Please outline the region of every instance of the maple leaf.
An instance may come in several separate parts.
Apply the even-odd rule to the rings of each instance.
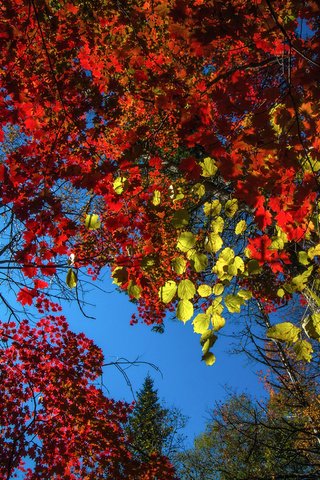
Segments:
[[[31,290],[27,288],[24,288],[20,290],[17,295],[17,299],[23,306],[27,305],[31,306],[33,302],[33,298],[36,296],[36,292],[35,290]]]

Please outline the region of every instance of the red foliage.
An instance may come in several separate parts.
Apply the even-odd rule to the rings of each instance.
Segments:
[[[87,267],[95,279],[106,264],[113,272],[122,267],[120,286],[136,299],[140,315],[146,323],[162,323],[167,307],[159,300],[158,291],[165,281],[174,277],[170,262],[180,254],[176,248],[178,232],[171,223],[176,210],[202,211],[203,199],[195,198],[192,188],[199,180],[206,185],[206,196],[219,195],[219,188],[225,188],[251,214],[256,227],[249,230],[248,247],[260,265],[268,264],[276,279],[279,273],[290,275],[290,256],[288,252],[269,249],[277,225],[287,234],[288,241],[298,245],[310,233],[310,219],[319,193],[317,162],[320,160],[319,128],[319,8],[314,1],[97,0],[96,2],[4,0],[1,5],[0,34],[0,138],[1,142],[0,197],[12,237],[3,253],[22,271],[25,283],[17,282],[17,298],[24,307],[34,302],[42,314],[52,307],[48,286],[63,269],[66,274],[70,252],[75,255],[74,268]],[[8,468],[17,466],[27,451],[39,464],[34,474],[42,477],[77,478],[98,463],[110,469],[110,478],[119,478],[121,462],[134,472],[120,427],[126,408],[106,399],[90,382],[99,370],[90,355],[88,369],[82,379],[76,372],[88,368],[78,363],[85,360],[86,340],[77,337],[78,347],[62,320],[45,319],[33,329],[24,322],[13,333],[15,327],[4,324],[3,335],[18,336],[3,350],[3,362],[8,359],[1,388],[5,388],[4,453]],[[201,179],[199,161],[208,156],[215,158],[220,178]],[[91,231],[83,224],[87,214],[98,213],[102,227]],[[310,35],[301,36],[297,25],[307,21]],[[200,277],[189,265],[183,277],[193,280]],[[123,191],[115,191],[114,182],[120,177],[123,181]],[[13,456],[10,442],[18,442],[20,447]],[[26,440],[35,435],[40,439],[40,445]],[[35,418],[30,410],[32,402],[39,411]],[[42,394],[43,401],[38,407],[36,396]],[[201,224],[198,230],[200,240],[204,236]],[[154,202],[155,191],[162,200]],[[105,424],[107,410],[112,418]],[[30,471],[25,478],[36,478]]]

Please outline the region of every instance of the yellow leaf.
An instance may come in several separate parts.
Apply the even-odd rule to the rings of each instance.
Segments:
[[[87,214],[85,220],[85,225],[87,229],[94,230],[100,228],[101,222],[100,224],[99,216],[96,214]]]
[[[158,206],[161,202],[161,192],[159,190],[155,190],[153,193],[153,195],[152,202],[154,206]]]
[[[221,211],[222,206],[219,200],[213,200],[211,203],[207,202],[205,202],[203,209],[206,216],[210,217],[214,217],[219,215]]]
[[[202,360],[205,361],[206,365],[210,366],[214,364],[216,360],[216,359],[215,355],[210,352],[207,352],[204,356],[203,354]]]
[[[194,332],[197,333],[201,334],[205,333],[208,329],[210,322],[210,315],[202,313],[199,313],[195,318],[192,323],[194,327]]]
[[[164,286],[159,289],[159,296],[160,300],[164,303],[170,303],[174,297],[176,293],[177,289],[177,285],[175,281],[171,280],[170,280],[166,282]]]
[[[202,297],[207,297],[211,295],[212,293],[212,289],[209,285],[203,284],[198,287],[198,294]]]
[[[225,205],[225,213],[227,216],[227,217],[231,218],[234,216],[238,209],[238,203],[237,199],[230,199],[232,200],[228,200]]]
[[[244,220],[240,220],[237,224],[235,228],[235,231],[236,235],[240,235],[240,234],[244,233],[247,227],[246,221]]]
[[[204,177],[210,177],[214,176],[218,169],[213,159],[209,157],[207,157],[202,161],[204,162],[200,162],[200,165],[202,169],[202,171],[201,175]]]
[[[113,187],[116,193],[119,195],[123,192],[124,188],[126,187],[128,182],[127,181],[126,177],[117,177],[113,183]]]
[[[193,316],[194,309],[193,305],[189,300],[183,299],[178,302],[176,313],[177,318],[185,323],[187,321]]]
[[[180,299],[184,299],[188,300],[192,298],[195,294],[196,293],[196,289],[193,283],[188,279],[184,279],[179,283],[177,292]]]
[[[71,267],[68,271],[66,279],[66,283],[68,286],[68,287],[72,289],[72,288],[76,287],[77,283],[77,275]]]
[[[191,232],[186,231],[181,233],[178,239],[177,247],[180,251],[185,252],[186,252],[192,248],[193,248],[196,243],[196,239],[195,235]]]

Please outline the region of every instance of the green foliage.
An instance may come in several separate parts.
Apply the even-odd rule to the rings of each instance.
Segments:
[[[159,293],[160,300],[164,303],[170,303],[174,297],[176,293],[177,289],[177,285],[175,281],[171,280],[170,280],[166,282],[164,286],[160,288]]]
[[[305,340],[298,340],[295,344],[293,348],[294,352],[295,350],[297,360],[301,360],[305,361],[310,362],[312,358],[313,349],[312,346],[309,341]]]
[[[75,271],[71,268],[70,268],[67,273],[66,279],[66,283],[70,289],[75,288],[77,284],[77,275]]]
[[[283,342],[295,342],[298,340],[301,329],[289,322],[283,322],[272,327],[268,329],[267,333],[267,337],[271,339]]]
[[[188,225],[190,216],[189,215],[188,211],[185,209],[180,209],[182,210],[178,210],[175,212],[174,213],[171,221],[174,227],[177,228],[177,229],[186,227]]]
[[[181,281],[178,286],[178,297],[183,300],[190,300],[195,295],[196,291],[194,284],[190,281],[190,280],[186,279],[185,280],[181,280]]]
[[[187,321],[192,317],[194,312],[194,308],[193,304],[189,300],[183,299],[178,302],[176,313],[177,318],[185,323]]]
[[[100,217],[96,214],[88,214],[90,215],[86,215],[85,221],[85,225],[87,229],[94,230],[100,228],[101,224],[99,218]]]
[[[260,480],[304,478],[317,478],[318,466],[313,465],[309,453],[298,447],[297,440],[299,436],[299,424],[293,422],[292,417],[294,412],[280,404],[274,408],[271,402],[262,403],[253,401],[248,395],[230,396],[224,404],[220,405],[214,410],[204,432],[195,439],[193,448],[178,454],[176,460],[179,480],[248,480],[255,479]],[[310,473],[311,477],[305,477],[306,472]]]
[[[130,415],[127,428],[127,432],[131,440],[132,450],[135,457],[144,461],[149,456],[153,453],[167,455],[171,455],[177,448],[177,443],[182,442],[180,436],[176,433],[185,426],[186,418],[182,415],[180,411],[174,408],[165,408],[160,402],[157,390],[154,387],[154,380],[148,375],[145,379],[141,389],[137,393],[137,400],[131,415]]]
[[[200,164],[202,171],[201,175],[204,177],[211,177],[215,175],[218,169],[213,159],[209,157],[205,157],[202,163],[201,161]]]
[[[181,233],[178,239],[177,247],[180,251],[185,252],[187,252],[194,247],[196,243],[196,239],[195,235],[191,232],[186,231]]]
[[[208,314],[199,313],[194,319],[193,322],[194,328],[194,332],[196,333],[203,334],[208,330],[210,323],[210,315]]]
[[[306,318],[303,324],[304,329],[309,337],[316,340],[320,340],[320,313],[315,313]]]

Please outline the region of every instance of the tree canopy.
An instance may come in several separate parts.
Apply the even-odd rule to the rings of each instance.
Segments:
[[[216,361],[212,348],[225,321],[254,303],[264,319],[297,297],[307,309],[297,322],[286,321],[275,325],[266,320],[264,335],[279,345],[287,345],[297,360],[309,361],[320,337],[319,258],[319,175],[320,167],[319,118],[320,26],[318,2],[311,0],[190,0],[72,0],[3,0],[0,9],[0,148],[1,244],[0,279],[14,294],[25,311],[24,319],[36,309],[40,318],[35,327],[21,318],[10,297],[0,294],[9,316],[1,324],[4,364],[11,355],[15,366],[7,369],[2,389],[12,415],[6,435],[9,440],[5,461],[7,478],[27,453],[16,444],[29,441],[27,424],[40,408],[34,398],[50,388],[24,369],[22,351],[28,352],[28,363],[38,364],[56,356],[71,334],[59,312],[61,298],[78,300],[88,274],[95,281],[106,266],[110,268],[114,283],[137,304],[138,315],[130,320],[161,326],[168,311],[184,323],[192,320],[194,331],[201,336],[202,358],[208,366]],[[57,478],[74,478],[88,466],[76,456]],[[16,396],[14,368],[20,368],[25,399]],[[70,370],[83,368],[79,355],[68,356]],[[101,395],[90,384],[95,375],[86,373],[88,384],[84,387],[93,397]],[[50,342],[39,353],[33,342]],[[46,434],[37,430],[40,440],[39,449],[45,451],[42,441]],[[74,428],[63,422],[67,437]],[[46,409],[45,426],[51,413]],[[103,359],[95,368],[101,371]],[[34,420],[31,428],[42,424]],[[73,388],[77,378],[71,375]],[[32,329],[34,340],[28,340]]]

